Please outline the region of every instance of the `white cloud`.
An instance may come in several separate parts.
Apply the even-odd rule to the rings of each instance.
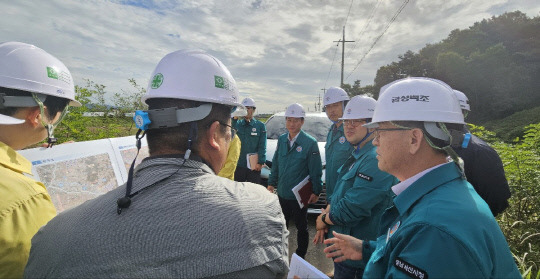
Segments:
[[[338,85],[340,78],[341,49],[333,41],[341,39],[343,27],[351,1],[347,0],[332,1],[331,5],[322,0],[301,1],[269,0],[139,1],[133,0],[95,1],[72,1],[51,0],[47,1],[1,1],[0,35],[1,41],[20,41],[35,44],[59,58],[70,68],[77,84],[83,85],[85,78],[105,85],[111,94],[129,88],[128,78],[134,78],[141,84],[146,84],[157,62],[167,53],[184,48],[201,48],[218,57],[230,70],[237,81],[242,97],[252,96],[257,102],[259,113],[281,110],[290,103],[297,102],[312,110],[323,87]],[[467,28],[477,21],[509,11],[520,10],[530,16],[538,16],[540,4],[531,0],[505,0],[483,1],[458,0],[436,1],[424,0],[410,1],[388,30],[355,71],[350,73],[399,8],[401,1],[371,0],[353,2],[347,22],[346,39],[357,41],[346,45],[345,76],[351,75],[345,82],[351,83],[360,78],[363,85],[371,84],[379,67],[397,60],[397,56],[409,50],[417,51],[428,43],[435,43],[446,37],[451,30]],[[367,21],[373,10],[373,17],[366,29]]]

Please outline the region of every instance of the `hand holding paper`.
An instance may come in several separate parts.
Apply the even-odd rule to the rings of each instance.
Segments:
[[[247,168],[251,170],[256,170],[258,162],[258,154],[256,153],[248,153],[247,155],[246,153]]]

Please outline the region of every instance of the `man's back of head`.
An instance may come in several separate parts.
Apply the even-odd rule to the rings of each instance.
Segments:
[[[81,105],[75,98],[74,84],[71,74],[65,65],[54,56],[35,46],[18,42],[0,43],[0,130],[0,140],[15,149],[21,149],[38,142],[48,135],[50,147],[55,141],[53,134],[54,129],[66,114],[68,105],[75,106]]]

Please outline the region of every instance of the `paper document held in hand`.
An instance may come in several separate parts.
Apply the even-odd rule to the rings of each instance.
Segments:
[[[292,189],[293,192],[299,204],[300,208],[304,208],[303,207],[308,205],[308,202],[312,193],[313,193],[313,185],[311,181],[309,180],[310,176],[308,174],[308,176]]]
[[[248,153],[247,155],[246,153],[247,168],[253,171],[258,163],[258,153]]]
[[[287,279],[291,279],[295,276],[302,278],[316,278],[329,279],[329,277],[309,263],[303,259],[294,252],[291,259],[290,267]]]

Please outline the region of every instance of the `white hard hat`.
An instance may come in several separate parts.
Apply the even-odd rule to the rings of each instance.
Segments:
[[[323,104],[324,106],[342,101],[345,101],[350,99],[346,91],[341,88],[337,87],[331,87],[324,93]]]
[[[353,97],[348,103],[346,107],[342,118],[338,120],[357,119],[363,119],[372,118],[376,104],[376,100],[370,97],[357,95]]]
[[[243,107],[237,107],[237,109],[231,113],[231,117],[242,117],[247,115],[247,110]]]
[[[147,93],[142,97],[142,101],[153,98],[168,98],[189,100],[207,103],[213,103],[226,105],[235,107],[242,106],[239,100],[239,96],[235,81],[227,68],[223,65],[221,61],[206,52],[199,50],[180,50],[168,54],[162,58],[156,67],[149,83]]]
[[[0,124],[2,125],[6,125],[21,124],[25,122],[25,120],[24,119],[20,119],[5,115],[1,114],[0,115]]]
[[[255,101],[251,98],[245,98],[244,100],[243,98],[242,105],[245,107],[256,107]]]
[[[381,88],[380,94],[371,123],[364,125],[369,128],[377,127],[378,123],[390,121],[410,121],[433,122],[465,124],[459,103],[454,93],[452,88],[442,81],[434,79],[419,77],[413,77],[395,81]]]
[[[295,103],[288,106],[285,112],[285,117],[302,118],[304,118],[306,114],[304,109],[302,105],[297,103]]]
[[[69,106],[82,106],[79,102],[75,100],[74,82],[70,73],[66,66],[59,60],[43,50],[33,45],[17,42],[0,43],[0,86],[8,88],[31,92],[63,98],[71,100]]]
[[[459,101],[460,106],[462,110],[470,111],[470,106],[469,101],[466,95],[462,92],[457,90],[453,90],[456,96]]]

